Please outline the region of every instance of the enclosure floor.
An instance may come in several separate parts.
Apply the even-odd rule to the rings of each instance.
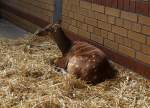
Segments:
[[[4,19],[0,19],[0,37],[9,38],[15,39],[21,37],[22,37],[26,36],[30,33],[22,29],[11,23]]]
[[[0,108],[63,108],[123,108],[150,108],[150,80],[144,78],[136,73],[113,62],[111,63],[114,68],[118,70],[117,76],[113,79],[102,82],[94,86],[88,84],[72,75],[71,76],[71,72],[65,75],[61,74],[55,69],[55,65],[52,64],[54,60],[61,56],[61,52],[55,42],[51,40],[50,35],[46,36],[36,36],[28,36],[24,38],[18,39],[0,39]]]

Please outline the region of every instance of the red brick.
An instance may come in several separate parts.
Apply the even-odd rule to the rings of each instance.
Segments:
[[[100,37],[100,35],[97,35],[92,33],[91,36],[91,40],[95,41],[103,45],[103,37]]]
[[[92,4],[92,10],[99,12],[104,13],[104,6],[96,4]]]
[[[112,0],[112,6],[113,8],[117,8],[118,4],[118,0]]]
[[[87,18],[86,16],[85,21],[86,23],[90,25],[92,25],[96,27],[97,27],[98,21],[97,20],[92,18]]]
[[[118,7],[119,9],[123,9],[124,4],[123,6],[123,0],[118,0]]]
[[[109,15],[117,17],[120,17],[120,10],[114,8],[107,7],[105,8],[105,12],[108,16]]]
[[[135,0],[130,0],[130,4],[129,9],[131,12],[135,12],[136,8],[136,5]]]
[[[79,11],[81,15],[88,16],[89,11],[87,10],[89,9],[81,8],[80,7],[80,11]]]
[[[150,56],[144,54],[139,52],[136,53],[136,58],[141,61],[147,64],[150,64]]]
[[[115,36],[115,42],[122,44],[124,44],[124,37],[121,36],[117,34]]]
[[[150,37],[147,37],[147,45],[149,45],[150,47]]]
[[[94,31],[94,27],[90,25],[88,25],[88,32],[93,32]]]
[[[77,28],[73,26],[69,26],[69,30],[72,31],[72,32],[77,34],[78,32],[78,28]]]
[[[122,36],[127,37],[127,30],[124,28],[112,25],[112,32],[118,34]]]
[[[142,27],[141,24],[133,23],[131,25],[131,30],[137,32],[141,32],[142,31]]]
[[[132,23],[131,21],[125,20],[123,22],[123,27],[129,30],[131,29]]]
[[[150,27],[148,26],[142,26],[142,33],[150,36]]]
[[[139,23],[150,26],[150,17],[140,15],[139,18]]]
[[[107,22],[107,15],[106,15],[102,13],[97,13],[97,19],[102,21]]]
[[[123,27],[123,19],[119,18],[116,18],[116,25],[122,27]]]
[[[131,44],[132,40],[128,38],[124,38],[124,45],[128,47],[131,47]]]
[[[121,11],[121,18],[122,18],[126,19],[130,21],[137,22],[138,17],[137,14],[131,13],[132,12]]]
[[[109,33],[105,30],[101,30],[101,37],[107,38],[108,34]]]
[[[98,28],[100,28],[106,30],[111,31],[111,24],[101,21],[98,21]]]
[[[105,46],[112,49],[113,50],[118,50],[118,44],[110,40],[106,39],[104,41],[104,46]]]
[[[149,55],[150,57],[150,46],[144,45],[142,45],[142,52]]]
[[[149,6],[148,1],[139,1],[137,2],[136,3],[136,12],[144,15],[148,15],[149,13],[148,12]]]
[[[139,42],[133,41],[132,42],[132,48],[136,50],[139,50],[140,52],[141,48],[141,44]]]
[[[114,41],[115,40],[115,36],[114,33],[108,32],[108,39]]]
[[[84,1],[80,1],[80,7],[83,8],[87,9],[91,9],[92,7],[91,3]]]
[[[97,35],[101,35],[101,29],[95,27],[94,29],[94,33]]]
[[[99,0],[101,1],[101,5],[106,5],[106,0]]]
[[[86,30],[79,29],[79,30],[78,34],[84,38],[90,39],[90,32],[84,31]]]
[[[128,38],[132,39],[138,42],[145,44],[146,43],[146,39],[145,35],[138,33],[130,31],[128,31]]]
[[[115,24],[115,17],[108,15],[108,23]]]
[[[112,5],[112,0],[105,0],[106,2],[106,6],[107,6],[111,7]]]
[[[124,0],[124,10],[129,11],[130,5],[130,0]]]
[[[135,57],[135,50],[132,49],[128,47],[121,45],[119,45],[119,52],[120,52],[131,57]]]

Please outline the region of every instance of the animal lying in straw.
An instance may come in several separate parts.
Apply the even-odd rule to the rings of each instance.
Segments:
[[[103,51],[102,51],[96,47],[85,42],[77,41],[73,43],[72,43],[70,39],[68,38],[67,37],[62,29],[59,24],[54,24],[54,25],[50,27],[49,31],[51,32],[52,37],[57,44],[61,51],[63,55],[62,57],[57,59],[55,63],[57,66],[67,70],[67,72],[74,74],[76,77],[86,81],[89,83],[96,84],[103,81],[114,77],[116,72],[110,64],[106,56]]]

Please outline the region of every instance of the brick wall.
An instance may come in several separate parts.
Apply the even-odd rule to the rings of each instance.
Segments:
[[[48,22],[50,22],[52,19],[54,8],[54,0],[1,0],[2,4],[5,4],[15,8],[21,11],[29,14],[39,18]]]
[[[110,7],[117,8],[123,10],[132,12],[141,14],[145,15],[150,16],[150,8],[149,4],[150,6],[150,1],[148,0],[83,0],[85,1],[93,3],[102,5]]]
[[[146,64],[150,64],[150,17],[145,16],[134,13],[124,11],[119,9],[113,8],[98,4],[83,0],[63,0],[63,10],[62,14],[63,14],[62,18],[63,22],[63,27],[68,30],[72,32],[85,38],[87,38],[97,42],[110,49],[114,51],[116,51],[122,54],[138,60]]]

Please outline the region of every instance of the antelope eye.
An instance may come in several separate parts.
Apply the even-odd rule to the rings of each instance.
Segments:
[[[58,72],[61,72],[61,69],[57,69]]]

